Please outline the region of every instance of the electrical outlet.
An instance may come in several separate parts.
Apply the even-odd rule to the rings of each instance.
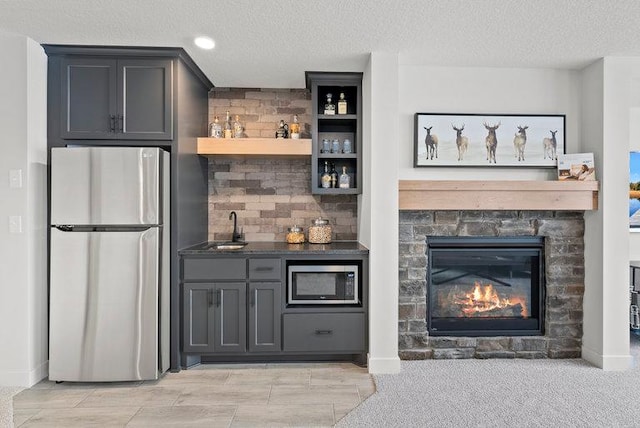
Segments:
[[[12,188],[22,188],[23,184],[22,183],[22,170],[20,169],[13,169],[9,171],[9,187]]]
[[[10,216],[9,219],[9,227],[10,233],[17,234],[23,233],[22,232],[22,225],[21,216]]]

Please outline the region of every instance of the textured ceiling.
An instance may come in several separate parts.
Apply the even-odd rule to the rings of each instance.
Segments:
[[[603,56],[640,56],[640,0],[436,0],[238,0],[232,1],[200,0],[0,0],[0,30],[26,35],[40,43],[67,44],[162,46],[183,46],[216,86],[251,87],[304,87],[304,70],[363,71],[370,52],[398,52],[401,63],[453,66],[537,67],[578,69]],[[193,36],[208,35],[216,41],[216,49],[203,52],[192,44]]]

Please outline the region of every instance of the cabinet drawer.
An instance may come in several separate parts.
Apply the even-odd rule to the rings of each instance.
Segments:
[[[316,351],[339,352],[360,352],[365,351],[365,317],[363,313],[329,313],[325,314],[283,314],[283,331],[284,351]]]
[[[281,259],[249,259],[249,278],[252,280],[281,279]]]
[[[185,258],[183,262],[183,280],[227,280],[246,279],[246,259],[242,258],[223,258],[197,259]]]

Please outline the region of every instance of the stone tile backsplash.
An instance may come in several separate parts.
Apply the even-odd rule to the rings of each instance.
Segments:
[[[230,112],[232,122],[236,114],[240,116],[240,121],[245,129],[245,137],[255,137],[273,138],[280,120],[284,120],[288,124],[292,122],[294,114],[297,114],[301,127],[302,138],[310,138],[311,100],[310,90],[302,89],[269,89],[235,88],[213,88],[209,94],[209,123],[218,115],[221,125],[225,121],[226,111]]]
[[[209,240],[230,240],[233,225],[228,218],[230,211],[236,211],[238,215],[238,225],[242,227],[247,241],[285,241],[287,228],[295,224],[302,226],[306,234],[312,219],[320,217],[327,218],[333,227],[333,240],[357,240],[357,197],[353,195],[312,195],[310,189],[311,164],[309,158],[297,159],[283,159],[274,157],[269,159],[260,158],[229,159],[209,158]]]
[[[311,157],[243,157],[209,157],[209,240],[227,240],[231,238],[233,223],[229,219],[229,212],[236,211],[238,215],[238,226],[242,227],[246,241],[284,241],[288,228],[295,224],[303,227],[306,235],[312,219],[320,217],[327,218],[333,227],[333,240],[357,240],[357,195],[311,195]],[[245,137],[273,138],[279,121],[291,122],[294,114],[298,114],[302,130],[302,138],[310,138],[311,94],[307,89],[273,89],[213,88],[209,95],[209,122],[217,115],[223,123],[227,109],[232,117],[237,114],[245,128]]]

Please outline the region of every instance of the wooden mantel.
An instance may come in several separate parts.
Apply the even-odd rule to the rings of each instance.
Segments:
[[[573,211],[598,210],[598,194],[599,182],[592,181],[472,181],[399,180],[399,210],[569,210]]]

